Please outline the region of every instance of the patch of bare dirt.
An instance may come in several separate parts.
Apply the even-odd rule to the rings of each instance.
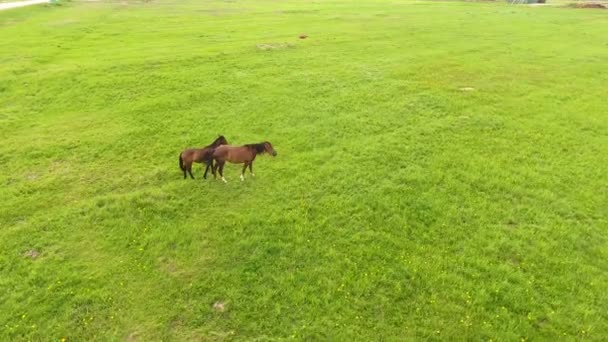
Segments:
[[[288,43],[264,43],[262,44],[257,44],[256,47],[257,49],[262,50],[268,51],[269,50],[279,50],[291,48],[295,45]]]
[[[580,8],[599,9],[607,9],[608,7],[608,5],[600,3],[573,3],[575,4],[571,4],[570,7],[576,8]]]
[[[226,309],[226,305],[225,303],[221,301],[218,301],[213,304],[213,309],[217,312],[224,312]]]
[[[33,249],[26,251],[23,255],[24,257],[28,257],[32,259],[35,259],[39,257],[41,253],[38,251],[34,249]]]

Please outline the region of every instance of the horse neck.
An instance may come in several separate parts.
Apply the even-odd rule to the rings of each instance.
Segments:
[[[258,152],[258,146],[262,145],[260,144],[250,144],[249,146],[252,152],[254,157],[258,154],[260,154],[264,152],[264,149],[260,149],[262,150]]]
[[[215,148],[221,145],[221,143],[218,139],[217,141],[215,141],[211,144],[205,147],[208,148]]]

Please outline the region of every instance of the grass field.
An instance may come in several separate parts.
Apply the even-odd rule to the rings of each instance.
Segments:
[[[494,3],[391,1],[191,1],[65,3],[61,6],[35,6],[0,13],[0,340],[278,340],[553,340],[608,340],[608,62],[608,11],[516,6]],[[239,182],[239,166],[226,166],[227,184],[203,178],[198,166],[193,180],[183,180],[177,156],[184,147],[208,145],[219,133],[235,145],[271,140],[279,155],[259,157],[253,167],[257,178]]]

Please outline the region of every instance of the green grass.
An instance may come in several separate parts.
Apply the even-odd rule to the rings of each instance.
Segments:
[[[488,3],[338,0],[318,2],[247,0],[107,3],[68,3],[63,6],[35,6],[0,13],[0,340],[268,340],[289,338],[312,340],[604,340],[608,339],[608,98],[608,14],[602,11],[530,7]],[[195,180],[183,180],[177,156],[184,147],[208,145],[219,133],[235,145],[271,140],[279,156],[259,158],[253,166],[257,178],[238,181],[239,166],[226,166],[227,184],[203,179],[198,166]],[[279,45],[279,49],[261,50],[258,44]],[[224,312],[212,308],[215,302],[225,303]],[[36,259],[25,255],[30,249],[41,253]]]

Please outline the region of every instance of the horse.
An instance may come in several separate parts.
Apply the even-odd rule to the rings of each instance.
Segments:
[[[216,177],[216,170],[218,170],[222,181],[227,182],[223,175],[224,166],[226,161],[237,164],[244,164],[240,177],[241,181],[244,181],[244,174],[248,166],[252,177],[256,175],[252,172],[252,164],[258,154],[267,153],[275,157],[277,153],[270,142],[266,141],[265,142],[254,144],[248,144],[241,146],[222,145],[216,148],[212,153],[212,157],[215,161],[215,166],[212,167],[214,177]]]
[[[204,179],[206,179],[209,168],[211,167],[213,173],[213,163],[212,154],[215,148],[222,145],[226,145],[229,143],[224,136],[222,134],[210,144],[201,149],[187,149],[181,152],[179,156],[179,166],[182,171],[184,175],[184,179],[188,178],[186,172],[189,173],[191,178],[194,179],[191,170],[192,164],[193,162],[202,163],[206,163],[206,168],[204,174]]]

